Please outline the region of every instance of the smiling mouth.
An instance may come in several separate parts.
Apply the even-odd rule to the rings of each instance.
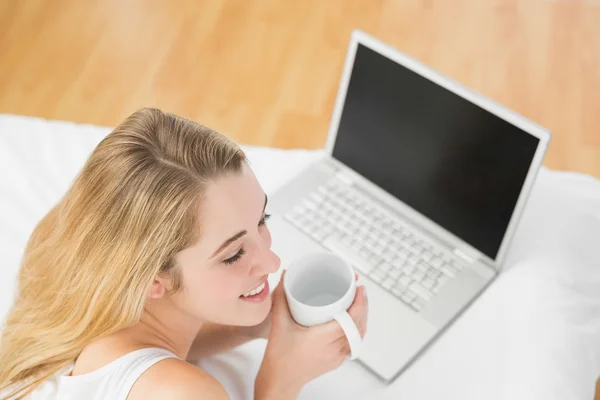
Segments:
[[[262,292],[265,288],[266,282],[264,282],[260,284],[260,285],[241,295],[240,297],[248,297],[256,295]]]

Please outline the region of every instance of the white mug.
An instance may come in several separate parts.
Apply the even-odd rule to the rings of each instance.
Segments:
[[[293,318],[298,324],[309,327],[335,320],[340,324],[348,340],[351,352],[350,359],[354,359],[358,357],[362,341],[358,328],[347,311],[354,301],[356,290],[356,283],[354,271],[346,261],[334,254],[324,252],[308,254],[293,262],[287,269],[284,281],[284,289],[291,314]]]

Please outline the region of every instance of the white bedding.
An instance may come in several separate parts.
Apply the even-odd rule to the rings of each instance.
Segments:
[[[600,221],[600,181],[587,176],[541,169],[510,252],[507,268],[490,288],[412,367],[389,386],[385,386],[356,363],[349,362],[339,369],[310,383],[302,392],[300,399],[458,399],[463,400],[528,399],[592,399],[595,379],[600,375]],[[110,129],[0,114],[0,250],[3,278],[0,283],[0,318],[4,318],[11,301],[20,257],[29,234],[36,223],[64,192],[94,147]],[[204,361],[200,364],[221,381],[234,399],[251,399],[253,379],[261,359],[266,341],[257,340],[232,351]],[[253,168],[267,193],[271,193],[287,179],[320,156],[322,152],[294,151],[246,147]]]

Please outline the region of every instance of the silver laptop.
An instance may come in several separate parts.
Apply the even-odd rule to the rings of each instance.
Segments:
[[[367,289],[370,307],[368,330],[360,362],[384,381],[391,381],[410,365],[429,344],[454,321],[499,274],[521,214],[550,139],[548,131],[517,114],[443,76],[426,66],[360,31],[355,31],[352,35],[329,131],[326,155],[294,178],[271,198],[269,209],[274,215],[270,222],[274,249],[282,258],[284,265],[304,253],[329,250],[347,259],[354,267]]]

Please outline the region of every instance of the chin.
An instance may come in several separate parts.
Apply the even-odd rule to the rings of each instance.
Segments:
[[[254,304],[250,303],[245,305],[243,313],[240,319],[240,326],[252,326],[257,325],[263,322],[268,316],[272,306],[272,299],[270,294],[263,302],[258,304]]]

